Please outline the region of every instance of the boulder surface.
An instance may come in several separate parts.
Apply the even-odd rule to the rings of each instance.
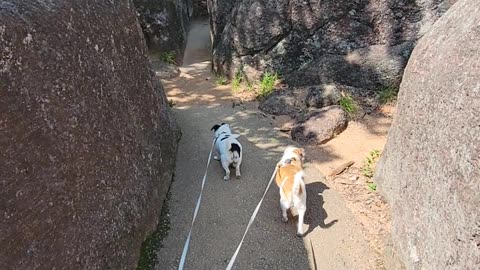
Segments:
[[[390,202],[392,211],[392,233],[393,253],[386,254],[392,269],[396,264],[404,263],[407,269],[480,269],[480,121],[479,109],[480,105],[480,2],[476,0],[459,0],[448,11],[419,42],[415,48],[406,68],[399,95],[397,113],[387,139],[387,143],[377,168],[375,179],[383,193]],[[390,254],[397,254],[393,259]]]
[[[131,1],[39,1],[4,0],[0,2],[0,201],[0,269],[135,269],[141,245],[146,235],[156,227],[160,210],[172,177],[179,133],[173,117],[168,109],[167,100],[162,87],[149,67],[146,45]]]
[[[149,50],[160,57],[161,54],[173,54],[176,65],[182,65],[184,52],[186,47],[187,37],[189,27],[190,19],[193,14],[193,0],[132,0],[137,9],[139,18],[142,28]]]
[[[415,43],[450,6],[456,0],[394,0],[330,0],[326,1],[310,0],[299,1],[279,0],[208,0],[213,41],[213,63],[215,71],[231,76],[242,69],[248,77],[258,79],[264,71],[277,71],[286,83],[295,86],[307,86],[332,83],[365,89],[374,90],[383,86],[398,85],[408,58]]]
[[[295,124],[291,131],[291,138],[303,145],[311,145],[322,144],[327,142],[346,129],[348,122],[347,114],[338,104],[333,106],[329,106],[319,109],[312,110],[298,120]]]

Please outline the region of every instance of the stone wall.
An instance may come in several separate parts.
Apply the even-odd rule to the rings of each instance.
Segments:
[[[149,67],[145,42],[131,1],[79,1],[1,0],[0,5],[0,144],[0,269],[132,269],[136,266],[142,240],[154,228],[173,173],[179,131],[169,110],[163,89]]]
[[[388,136],[387,144],[377,168],[375,178],[382,192],[391,204],[392,214],[392,243],[393,253],[387,253],[387,261],[403,261],[407,269],[480,269],[480,121],[479,109],[480,103],[480,2],[476,0],[459,0],[432,28],[418,43],[408,63],[400,89],[397,113]],[[392,258],[391,254],[398,254],[397,258]]]
[[[418,1],[402,0],[358,0],[354,1],[334,0],[319,1],[315,0],[298,1],[278,0],[261,1],[257,0],[234,1],[230,0],[208,0],[209,5],[213,43],[213,61],[215,71],[231,76],[239,70],[243,70],[248,77],[258,79],[265,70],[278,72],[286,83],[295,86],[306,86],[332,83],[369,90],[399,84],[407,60],[415,43],[448,8],[456,0],[422,0]]]
[[[174,53],[176,63],[180,65],[183,60],[183,56],[186,45],[190,19],[193,14],[193,0],[133,0],[138,12],[139,18],[149,50],[154,54],[169,53]]]

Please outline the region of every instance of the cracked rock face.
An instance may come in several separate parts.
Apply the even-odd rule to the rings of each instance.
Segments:
[[[193,0],[134,0],[133,2],[136,7],[142,28],[149,50],[154,53],[168,53],[173,52],[175,55],[175,60],[177,64],[181,64],[183,60],[183,56],[186,45],[188,31],[190,19],[193,13]]]
[[[394,262],[393,254],[397,254],[407,269],[480,269],[480,117],[479,113],[480,101],[480,2],[476,0],[459,0],[432,28],[417,44],[408,63],[400,89],[395,120],[389,132],[386,146],[378,165],[374,180],[379,184],[381,191],[389,201],[392,209],[392,240],[394,253],[389,252],[385,255]]]
[[[279,0],[247,0],[243,1],[223,0],[208,0],[213,41],[213,56],[214,68],[217,72],[232,75],[240,69],[244,70],[249,77],[258,79],[264,70],[277,71],[287,84],[298,86],[305,86],[332,83],[367,89],[374,89],[387,85],[396,85],[400,82],[403,69],[415,43],[445,11],[455,0],[423,0],[419,1],[401,0],[366,0],[346,1],[328,0],[324,1],[312,0],[299,1]]]
[[[0,2],[0,212],[0,269],[135,269],[143,237],[156,226],[160,209],[172,176],[175,160],[178,130],[173,117],[169,111],[166,97],[162,87],[149,67],[144,39],[133,7],[129,1],[39,1],[8,0]]]

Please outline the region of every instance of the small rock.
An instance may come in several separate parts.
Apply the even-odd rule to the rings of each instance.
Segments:
[[[325,143],[346,129],[348,122],[346,112],[339,106],[335,105],[311,111],[295,124],[291,131],[291,135],[292,139],[304,145],[313,145]]]
[[[353,176],[351,177],[350,178],[351,181],[355,181],[360,177],[356,176]]]

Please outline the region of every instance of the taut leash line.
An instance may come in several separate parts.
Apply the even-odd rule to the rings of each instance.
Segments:
[[[206,180],[208,169],[210,163],[214,145],[216,140],[216,138],[215,138],[212,143],[211,149],[208,158],[205,171],[203,178],[200,192],[194,212],[191,225],[190,230],[188,234],[187,239],[184,246],[179,265],[178,269],[183,270],[186,259],[186,257],[188,250],[191,236],[193,228],[199,209]]]
[[[232,268],[238,254],[240,250],[247,233],[250,227],[254,221],[262,203],[275,177],[278,167],[276,167],[269,182],[263,195],[255,209],[248,223],[244,233],[240,242],[234,254],[231,258],[229,263],[227,266],[226,270],[230,270]]]

